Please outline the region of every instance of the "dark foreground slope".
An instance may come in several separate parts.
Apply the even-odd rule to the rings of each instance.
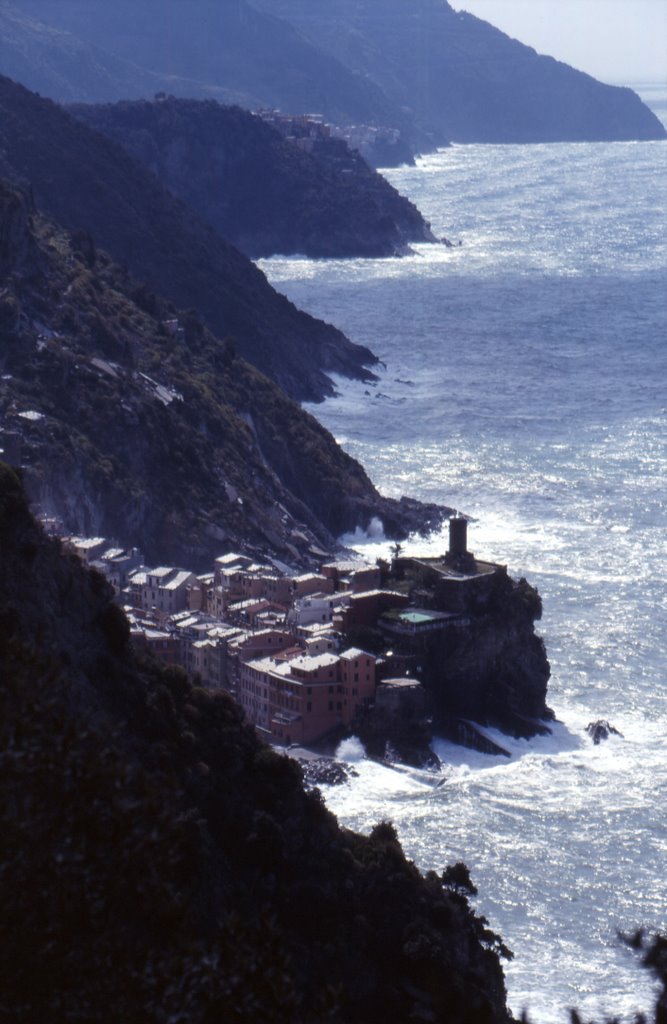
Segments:
[[[194,688],[180,672],[137,660],[128,647],[128,627],[105,582],[45,537],[29,516],[19,479],[0,465],[0,829],[3,839],[0,923],[6,941],[0,964],[0,1016],[13,1022],[139,1020],[214,1021],[353,1024],[425,1020],[454,1024],[509,1023],[499,956],[503,944],[467,906],[465,870],[423,877],[404,857],[391,826],[379,824],[368,839],[340,829],[316,793],[304,794],[297,765],[261,746],[230,697]]]
[[[72,112],[93,128],[117,141],[226,238],[252,258],[279,253],[300,253],[315,257],[358,257],[387,256],[404,251],[410,242],[433,241],[433,236],[418,210],[377,173],[371,170],[361,157],[336,138],[315,140],[312,152],[305,152],[284,138],[275,128],[239,108],[224,107],[212,101],[177,100],[172,97],[161,101],[73,107]]]
[[[20,436],[30,491],[48,511],[61,516],[70,530],[91,534],[102,533],[143,545],[148,558],[202,566],[223,546],[252,546],[292,561],[305,559],[312,544],[330,550],[337,535],[380,516],[388,532],[404,534],[442,513],[407,500],[396,502],[379,496],[360,465],[344,453],[328,432],[238,354],[234,340],[214,338],[193,314],[181,314],[119,268],[83,232],[72,236],[40,217],[24,193],[0,183],[0,361],[0,428]]]
[[[333,0],[325,4],[304,0],[253,0],[259,8],[293,22],[312,41],[382,88],[393,102],[409,107],[420,129],[434,133],[435,141],[514,143],[536,142],[664,139],[667,134],[657,118],[630,89],[608,86],[550,57],[543,56],[465,11],[457,12],[444,0]]]
[[[87,231],[117,260],[154,290],[185,309],[194,308],[219,337],[234,335],[240,352],[297,399],[318,399],[333,390],[327,372],[363,377],[376,358],[365,348],[353,345],[340,331],[303,313],[271,288],[263,274],[242,254],[212,230],[118,145],[97,133],[48,100],[44,100],[6,78],[0,77],[0,174],[31,187],[38,207],[67,228]]]

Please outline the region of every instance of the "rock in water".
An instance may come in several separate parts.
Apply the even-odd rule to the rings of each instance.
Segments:
[[[599,745],[601,740],[606,740],[610,734],[616,735],[623,738],[623,734],[609,723],[607,720],[598,720],[587,724],[586,731],[591,737],[595,745]]]
[[[358,772],[352,767],[327,757],[322,757],[312,760],[298,759],[303,771],[304,782],[308,786],[333,785],[341,785],[347,782],[349,778],[358,776]]]

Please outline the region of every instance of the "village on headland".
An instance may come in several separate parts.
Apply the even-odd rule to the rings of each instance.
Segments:
[[[176,566],[146,567],[140,550],[112,547],[105,538],[66,537],[63,543],[109,580],[130,623],[131,640],[136,650],[145,649],[167,665],[180,665],[204,688],[229,691],[241,705],[247,718],[266,741],[284,747],[334,744],[352,732],[361,737],[371,755],[425,765],[429,760],[430,727],[437,686],[433,680],[444,651],[471,643],[501,590],[522,586],[510,578],[504,565],[479,561],[467,549],[467,519],[457,515],[449,520],[449,550],[440,558],[405,557],[395,544],[392,559],[371,564],[360,558],[325,561],[318,570],[299,574],[276,562],[257,563],[248,555],[232,551],[216,558],[210,572],[200,575]],[[457,738],[490,749],[471,721],[458,719]]]

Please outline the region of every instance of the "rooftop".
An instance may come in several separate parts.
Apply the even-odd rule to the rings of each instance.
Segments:
[[[455,565],[449,563],[444,556],[437,558],[409,558],[405,561],[433,570],[443,577],[453,580],[463,580],[472,579],[484,575],[490,575],[500,570],[506,570],[506,566],[495,563],[491,563],[475,559],[471,554],[468,560],[461,564],[461,568],[457,569]]]
[[[346,650],[339,655],[341,659],[349,660],[353,660],[358,658],[362,656],[367,657],[372,657],[367,652],[357,648],[352,647]]]
[[[338,663],[340,657],[336,654],[324,653],[317,655],[301,655],[290,660],[289,664],[291,668],[297,668],[304,671],[314,671],[320,668],[332,667]]]
[[[147,570],[147,577],[164,580],[179,571],[177,568],[173,567],[163,567],[152,568]]]
[[[191,579],[192,575],[191,573],[185,570],[181,570],[171,579],[168,580],[164,585],[163,589],[168,590],[175,590],[187,583]]]

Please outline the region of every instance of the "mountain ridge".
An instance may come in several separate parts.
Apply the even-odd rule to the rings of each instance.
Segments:
[[[329,373],[372,380],[371,366],[378,360],[368,349],[350,342],[339,330],[300,311],[269,285],[262,271],[200,219],[118,144],[87,127],[58,106],[0,75],[0,175],[30,188],[40,209],[68,229],[87,231],[139,280],[183,309],[195,309],[219,337],[233,336],[240,352],[297,399],[318,401],[335,391]]]
[[[397,104],[409,105],[418,128],[434,135],[435,141],[509,143],[667,139],[665,128],[633,90],[607,85],[512,38],[489,23],[464,11],[455,11],[446,0],[417,0],[408,6],[397,0],[333,0],[325,5],[303,0],[253,0],[256,6],[294,23],[310,40],[376,83]]]
[[[223,5],[204,0],[186,9],[174,1],[146,0],[141,6],[122,0],[112,6],[88,0],[23,0],[23,12],[78,37],[78,46],[96,46],[117,60],[165,80],[151,92],[148,80],[140,92],[126,72],[127,98],[148,97],[159,89],[181,96],[210,97],[249,108],[280,107],[289,114],[317,112],[334,124],[383,126],[400,130],[403,142],[420,152],[455,141],[502,143],[663,139],[667,136],[663,125],[631,90],[607,85],[525,45],[465,11],[456,11],[444,0],[416,0],[408,5],[395,0],[336,0],[326,5],[304,0],[229,0]],[[89,101],[92,96],[73,82],[68,97]],[[49,62],[42,59],[23,73],[38,76]],[[97,100],[118,100],[116,93],[92,97]],[[37,87],[33,76],[25,83]]]

